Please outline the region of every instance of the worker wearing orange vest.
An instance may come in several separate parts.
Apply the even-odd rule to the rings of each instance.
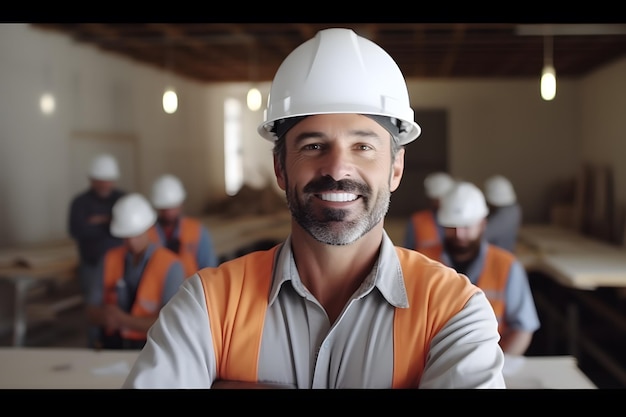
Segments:
[[[420,127],[413,119],[407,87],[399,67],[381,47],[348,29],[325,29],[293,51],[284,61],[273,80],[264,119],[257,132],[273,144],[275,176],[286,197],[292,217],[291,232],[284,242],[271,249],[253,252],[201,271],[185,281],[150,330],[147,341],[124,383],[123,388],[202,388],[262,386],[304,388],[436,388],[505,387],[502,371],[505,357],[498,343],[497,321],[484,293],[456,271],[415,251],[395,247],[383,227],[392,192],[400,185],[404,164],[404,146],[420,136]]]
[[[145,198],[137,193],[131,193],[119,199],[113,207],[113,215],[110,228],[113,235],[123,240],[123,245],[107,251],[98,267],[98,280],[90,289],[87,301],[87,314],[90,322],[101,327],[100,341],[97,347],[108,349],[141,349],[145,343],[148,329],[154,322],[160,310],[176,292],[185,278],[182,264],[175,253],[150,241],[148,230],[156,220],[156,213]]]
[[[471,282],[479,287],[484,291],[492,306],[498,320],[501,337],[500,343],[504,352],[511,355],[523,355],[532,341],[533,334],[540,326],[535,304],[525,269],[512,253],[492,244],[488,243],[484,235],[489,211],[482,191],[471,182],[459,182],[442,198],[438,214],[438,221],[445,228],[444,249],[441,260],[445,264],[468,276]]]
[[[439,204],[440,198],[449,191],[454,183],[454,179],[448,174],[444,172],[433,172],[424,178],[424,189],[429,202],[429,207],[414,212],[410,217],[406,228],[403,246],[407,248],[416,250],[434,259],[440,259],[443,247],[443,228],[437,223],[436,214]]]
[[[207,267],[213,267],[218,265],[218,259],[209,230],[197,219],[183,215],[183,203],[186,197],[186,192],[179,178],[170,174],[166,174],[159,177],[153,184],[152,188],[151,201],[157,212],[157,221],[150,231],[152,240],[158,242],[178,254],[184,266],[186,277],[189,277],[200,269]]]

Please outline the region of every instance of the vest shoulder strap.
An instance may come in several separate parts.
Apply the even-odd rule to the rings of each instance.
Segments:
[[[467,278],[438,262],[434,261],[419,253],[400,247],[396,247],[403,274],[409,302],[409,308],[396,308],[394,322],[394,361],[393,388],[415,388],[419,385],[432,339],[454,314],[459,312],[468,301],[478,290]]]
[[[249,382],[256,382],[258,378],[258,359],[271,282],[274,259],[280,244],[269,250],[256,252],[223,263],[217,268],[206,268],[198,272],[203,285],[216,356],[218,379]],[[267,296],[257,296],[263,293]]]

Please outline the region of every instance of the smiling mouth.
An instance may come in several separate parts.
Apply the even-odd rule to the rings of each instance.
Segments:
[[[348,202],[356,200],[359,197],[355,194],[349,193],[323,193],[317,195],[320,199],[324,201],[337,202]]]

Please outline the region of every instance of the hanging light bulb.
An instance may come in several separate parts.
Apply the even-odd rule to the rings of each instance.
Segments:
[[[169,87],[164,92],[162,101],[163,109],[166,113],[171,114],[175,113],[177,109],[178,105],[178,100],[177,95],[173,88]]]
[[[256,87],[253,87],[248,91],[247,96],[247,104],[248,108],[252,111],[256,111],[259,110],[262,104],[262,96],[260,92]]]
[[[550,101],[554,99],[556,95],[556,76],[554,67],[551,65],[545,65],[542,72],[540,87],[541,91],[541,97],[546,101]]]
[[[544,64],[540,84],[541,98],[546,101],[550,101],[554,99],[556,95],[556,73],[553,64],[552,53],[553,55],[552,40],[552,36],[544,36]]]
[[[39,103],[41,112],[45,115],[49,115],[54,113],[56,106],[55,99],[53,94],[49,92],[46,92],[41,95]]]

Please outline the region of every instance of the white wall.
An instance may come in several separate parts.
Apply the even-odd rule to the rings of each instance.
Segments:
[[[70,162],[72,141],[81,134],[129,135],[137,138],[139,153],[136,167],[138,191],[147,193],[153,179],[165,171],[180,175],[188,190],[187,212],[199,215],[209,205],[225,198],[223,155],[223,102],[226,97],[235,97],[244,101],[248,83],[204,84],[180,78],[174,79],[179,98],[179,112],[169,116],[161,110],[161,97],[168,75],[150,67],[71,41],[68,37],[32,28],[26,24],[1,24],[0,29],[0,164],[0,245],[26,244],[66,237],[68,204],[73,195]],[[414,108],[438,108],[448,110],[449,162],[453,174],[479,183],[490,174],[498,172],[509,176],[515,182],[527,222],[546,220],[548,195],[552,183],[575,175],[582,161],[593,159],[612,163],[616,171],[616,185],[622,202],[626,196],[626,173],[620,162],[625,149],[626,123],[622,115],[626,100],[625,59],[602,69],[582,80],[559,80],[557,98],[548,104],[539,98],[538,79],[514,80],[408,80]],[[244,158],[248,183],[257,187],[263,184],[258,177],[273,179],[271,145],[255,132],[263,113],[244,111]],[[57,112],[51,117],[42,116],[38,108],[38,98],[47,82],[57,96]],[[266,98],[270,83],[259,86]]]

